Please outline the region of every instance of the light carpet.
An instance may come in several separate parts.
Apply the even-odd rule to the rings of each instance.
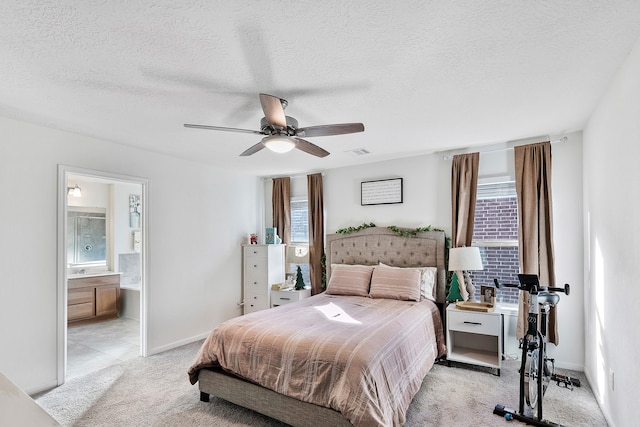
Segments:
[[[187,370],[201,345],[201,341],[145,358],[136,358],[69,381],[61,386],[34,396],[35,400],[60,423],[65,426],[282,426],[280,422],[212,396],[210,403],[200,402],[198,388],[189,384]],[[407,414],[406,426],[485,426],[514,424],[492,413],[497,403],[516,409],[518,402],[518,361],[508,359],[503,365],[501,377],[493,375],[491,370],[471,369],[465,365],[435,365],[427,375]],[[572,391],[552,384],[547,391],[544,401],[544,418],[568,426],[607,426],[606,422],[583,373],[557,370],[561,373],[579,378],[583,386]],[[323,425],[319,419],[317,426]]]

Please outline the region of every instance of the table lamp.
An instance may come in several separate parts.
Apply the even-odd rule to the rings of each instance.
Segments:
[[[482,262],[479,249],[478,247],[459,247],[449,249],[449,263],[448,270],[455,272],[452,281],[450,291],[446,299],[452,301],[460,299],[464,301],[473,300],[475,289],[468,271],[483,270]]]
[[[287,262],[290,263],[297,264],[296,280],[295,285],[295,290],[300,290],[305,288],[304,279],[303,281],[301,269],[299,264],[305,264],[309,263],[309,249],[307,245],[289,245],[287,252]]]

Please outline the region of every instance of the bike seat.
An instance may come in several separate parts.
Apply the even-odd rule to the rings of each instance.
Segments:
[[[546,292],[540,292],[537,294],[538,298],[538,304],[540,305],[544,304],[555,305],[559,302],[560,298],[560,296],[554,293]]]

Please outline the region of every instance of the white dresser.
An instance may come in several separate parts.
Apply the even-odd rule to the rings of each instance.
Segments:
[[[279,244],[270,244],[268,245],[243,245],[243,281],[244,303],[244,314],[270,308],[270,295],[271,285],[283,283],[285,279],[284,266],[285,245]]]

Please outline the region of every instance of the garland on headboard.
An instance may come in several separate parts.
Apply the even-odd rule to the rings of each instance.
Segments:
[[[377,226],[373,223],[363,223],[362,225],[355,227],[349,227],[337,230],[336,233],[339,234],[349,234],[363,230],[369,228],[375,227]]]
[[[444,232],[443,229],[436,228],[429,225],[425,227],[420,227],[413,229],[400,228],[396,226],[388,226],[387,229],[401,236],[406,237],[417,237],[418,233],[424,232],[435,231],[439,231]],[[368,228],[377,227],[373,222],[369,223],[364,223],[360,226],[343,228],[336,231],[337,234],[349,234],[363,230]]]

